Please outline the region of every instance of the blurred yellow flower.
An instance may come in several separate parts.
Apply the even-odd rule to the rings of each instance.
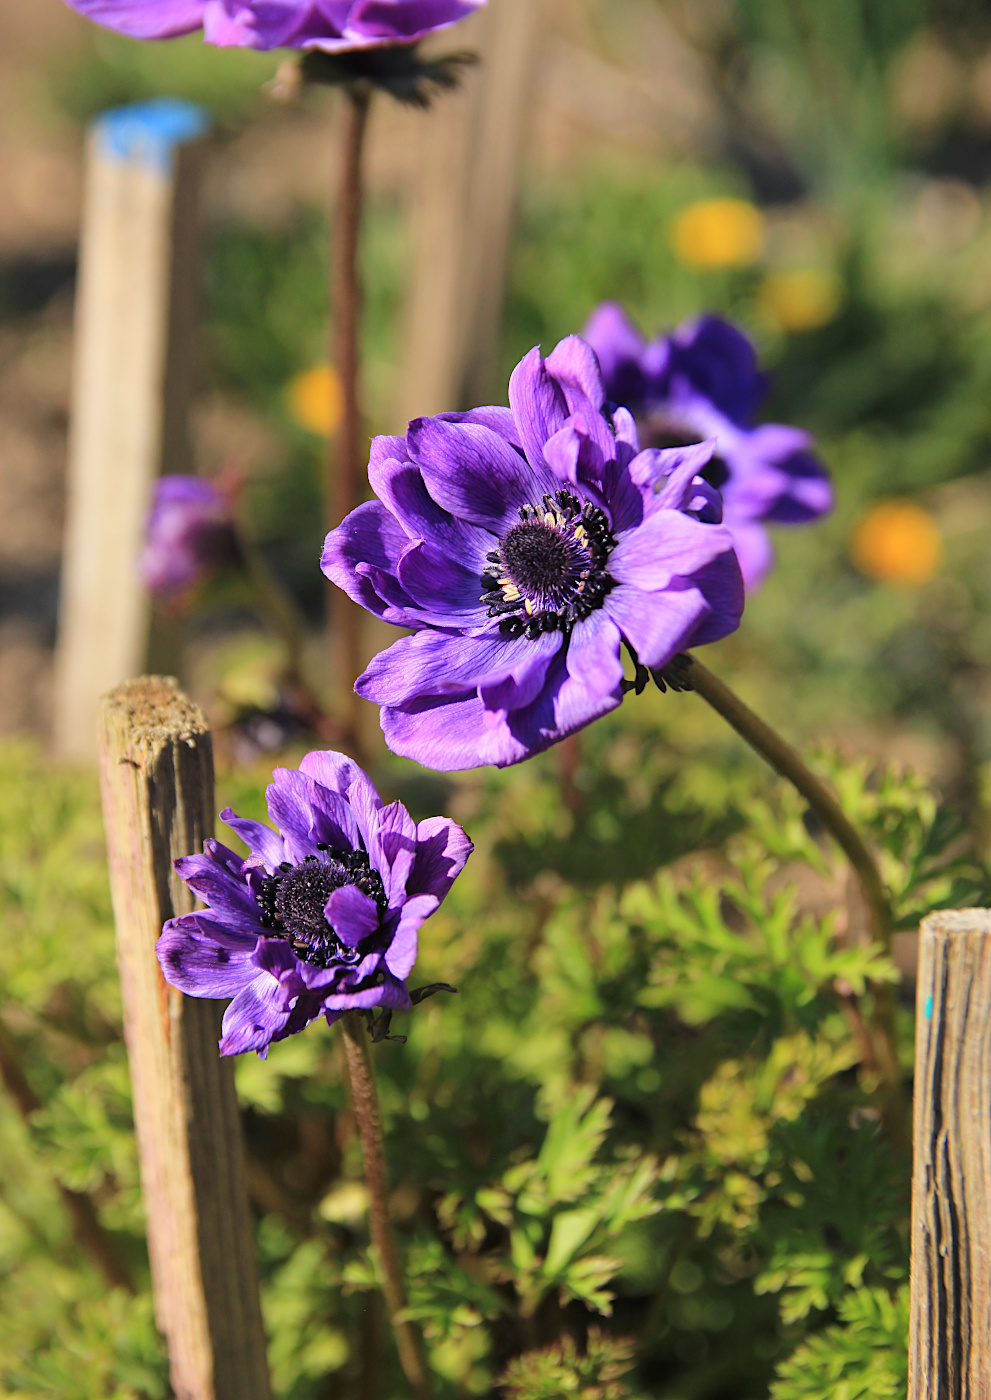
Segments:
[[[850,551],[854,562],[861,572],[872,578],[902,584],[920,584],[931,580],[939,569],[943,556],[943,539],[935,520],[928,512],[910,500],[892,498],[875,504],[860,521],[851,536]]]
[[[826,269],[808,268],[779,271],[768,274],[761,287],[759,297],[761,307],[770,320],[785,331],[796,332],[811,331],[827,324],[836,317],[842,301],[842,284],[836,273]]]
[[[677,258],[688,266],[701,269],[748,266],[758,260],[763,250],[765,238],[765,221],[759,210],[749,202],[736,198],[727,197],[699,201],[685,207],[675,217],[672,228],[672,247]]]
[[[342,399],[339,379],[334,369],[327,365],[320,365],[296,375],[290,382],[288,388],[288,404],[290,415],[296,423],[316,435],[330,437],[339,426],[342,410]]]

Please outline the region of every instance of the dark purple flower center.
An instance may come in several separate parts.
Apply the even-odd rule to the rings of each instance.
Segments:
[[[500,630],[505,636],[535,639],[545,632],[560,630],[568,634],[575,624],[600,606],[614,583],[605,569],[614,541],[606,515],[598,506],[582,501],[568,489],[560,489],[553,496],[545,494],[541,507],[528,504],[519,508],[520,522],[512,526],[487,556],[488,566],[480,579],[489,617],[501,617]]]
[[[387,902],[381,876],[371,868],[366,852],[337,850],[318,845],[321,856],[309,856],[297,867],[285,862],[276,874],[263,880],[256,895],[264,926],[275,936],[287,939],[301,960],[322,968],[333,962],[356,963],[363,955],[361,948],[351,948],[341,942],[325,915],[325,906],[333,891],[346,885],[353,885],[376,901],[381,916],[386,912]]]
[[[649,413],[639,425],[642,444],[645,448],[663,449],[693,446],[703,440],[697,431],[685,423],[661,409]],[[728,480],[730,473],[726,463],[717,455],[698,474],[715,490],[721,490]]]

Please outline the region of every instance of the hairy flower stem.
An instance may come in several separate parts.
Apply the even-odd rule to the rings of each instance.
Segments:
[[[403,1317],[406,1299],[398,1251],[388,1206],[388,1185],[380,1111],[366,1028],[359,1014],[351,1011],[342,1019],[341,1025],[352,1100],[362,1145],[365,1179],[369,1195],[370,1233],[383,1275],[383,1294],[393,1330],[401,1365],[415,1400],[429,1400],[430,1388],[420,1337],[414,1323]]]
[[[362,448],[363,422],[360,399],[360,330],[362,295],[359,262],[359,247],[363,205],[362,161],[372,90],[356,83],[346,90],[342,120],[342,161],[331,252],[333,339],[333,360],[339,379],[342,398],[341,424],[329,458],[326,497],[329,529],[338,525],[363,499]],[[332,590],[332,613],[337,642],[337,667],[348,683],[343,697],[345,725],[351,744],[358,744],[359,705],[349,683],[362,672],[359,608],[342,591]]]
[[[857,877],[867,909],[871,936],[890,955],[892,943],[891,915],[887,895],[873,855],[826,786],[811,771],[794,748],[744,704],[740,698],[694,656],[684,656],[675,669],[675,682],[695,691],[782,777],[794,786],[843,850]],[[902,1145],[908,1142],[908,1116],[898,1063],[892,989],[887,986],[876,986],[873,991],[874,1009],[871,1028],[872,1064],[868,1065],[880,1079],[887,1125],[893,1139]]]

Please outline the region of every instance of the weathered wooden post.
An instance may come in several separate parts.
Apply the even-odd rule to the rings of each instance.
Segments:
[[[909,1400],[988,1400],[991,1395],[991,911],[980,909],[931,914],[922,924],[919,952],[915,1080]]]
[[[174,857],[199,851],[214,827],[212,738],[203,715],[169,678],[147,677],[119,686],[102,705],[101,780],[127,1044],[158,1325],[168,1343],[173,1389],[178,1400],[271,1400],[232,1064],[218,1056],[219,1010],[217,1002],[187,998],[163,982],[154,947],[165,919],[193,910],[194,900],[171,866]]]
[[[108,112],[94,122],[89,135],[77,305],[67,484],[67,510],[56,659],[54,722],[56,747],[62,756],[78,761],[95,761],[100,695],[145,667],[150,609],[148,599],[136,576],[136,564],[153,480],[161,471],[186,472],[192,470],[186,419],[195,376],[193,345],[199,268],[196,253],[198,177],[208,120],[204,111],[187,103],[164,99]]]

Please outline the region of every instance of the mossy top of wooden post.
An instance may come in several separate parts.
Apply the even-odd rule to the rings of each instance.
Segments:
[[[164,745],[176,740],[189,740],[209,735],[209,727],[202,710],[183,693],[174,677],[146,676],[121,684],[106,697],[104,711],[108,728],[113,727],[140,749],[157,752]]]

